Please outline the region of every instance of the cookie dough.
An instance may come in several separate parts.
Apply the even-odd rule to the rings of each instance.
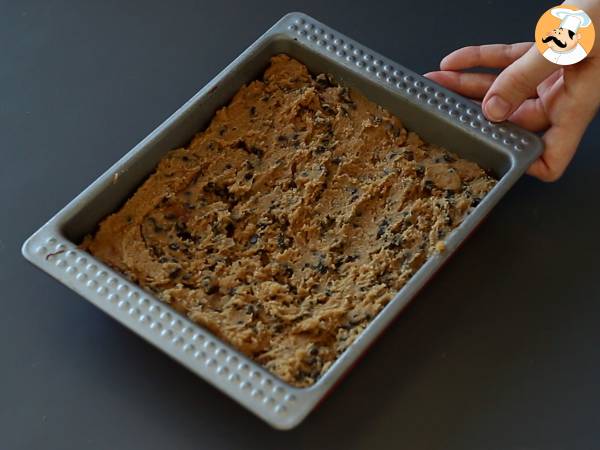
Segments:
[[[241,87],[229,105],[219,110],[206,130],[198,134],[187,147],[171,150],[160,162],[156,170],[119,211],[102,220],[96,233],[83,239],[82,247],[202,326],[216,334],[290,384],[301,387],[313,384],[433,253],[444,250],[443,239],[493,187],[496,181],[477,165],[423,140],[403,127],[401,121],[354,90],[339,86],[328,74],[312,76],[303,64],[285,55],[274,56],[262,79]]]

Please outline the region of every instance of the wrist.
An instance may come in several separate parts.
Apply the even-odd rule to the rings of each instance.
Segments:
[[[594,27],[600,27],[600,0],[567,0],[563,2],[563,5],[578,8],[584,10],[588,15],[591,19]],[[600,43],[597,39],[591,51],[588,55],[588,58],[592,57],[597,58],[600,54]]]

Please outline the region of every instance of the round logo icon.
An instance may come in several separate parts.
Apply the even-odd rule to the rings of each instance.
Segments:
[[[550,9],[541,16],[537,24],[535,32],[535,43],[539,51],[548,61],[562,66],[575,64],[583,60],[592,49],[595,38],[595,31],[593,23],[586,12],[578,8],[565,5],[561,5]]]

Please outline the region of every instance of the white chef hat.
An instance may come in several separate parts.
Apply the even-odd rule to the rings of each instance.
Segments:
[[[579,10],[575,11],[565,8],[555,8],[551,10],[551,14],[557,18],[561,19],[560,27],[571,31],[576,33],[580,27],[586,28],[591,24],[591,20],[589,16],[583,10]]]

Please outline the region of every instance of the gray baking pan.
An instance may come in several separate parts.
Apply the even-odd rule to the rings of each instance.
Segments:
[[[443,88],[302,13],[290,13],[280,20],[160,126],[144,139],[30,237],[23,245],[22,254],[34,264],[72,289],[276,428],[287,429],[297,426],[324,397],[474,229],[542,151],[542,143],[537,136],[508,123],[492,124],[483,117],[479,106]],[[355,341],[314,385],[307,388],[293,388],[201,327],[193,323],[120,274],[77,247],[84,235],[93,231],[102,218],[118,209],[152,171],[161,157],[169,150],[188,143],[194,134],[206,126],[217,109],[227,103],[242,85],[260,76],[272,55],[285,53],[306,64],[313,73],[330,72],[343,84],[358,89],[369,98],[398,116],[408,129],[415,131],[428,141],[442,145],[490,170],[499,177],[499,182],[463,222],[446,240],[446,251],[429,259]]]

